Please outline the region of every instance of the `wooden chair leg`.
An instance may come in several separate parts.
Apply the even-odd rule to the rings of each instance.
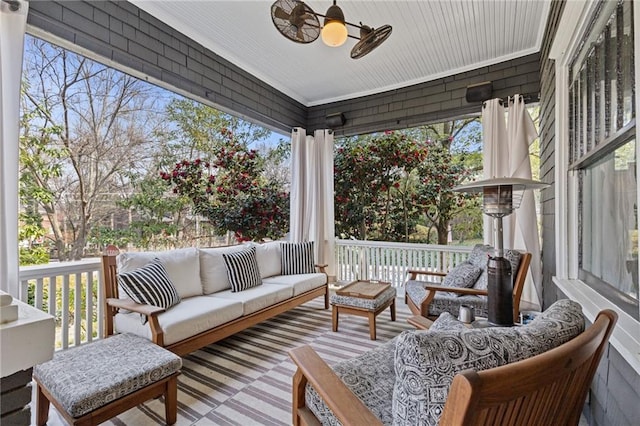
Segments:
[[[329,308],[330,296],[329,290],[327,285],[326,291],[324,297],[324,308],[327,309]]]
[[[369,312],[368,315],[369,320],[370,338],[372,340],[376,340],[376,317],[375,312]]]
[[[392,303],[390,306],[391,315],[391,319],[392,321],[396,321],[396,302],[394,299]]]
[[[338,330],[338,314],[339,316],[338,310],[339,308],[338,307],[334,305],[332,309],[332,328],[333,332],[337,332]]]
[[[172,377],[166,382],[164,395],[165,399],[165,416],[167,425],[172,425],[176,423],[177,419],[177,376]]]
[[[50,402],[49,401],[42,391],[42,388],[40,384],[37,384],[36,407],[36,424],[39,426],[45,426],[48,420]]]

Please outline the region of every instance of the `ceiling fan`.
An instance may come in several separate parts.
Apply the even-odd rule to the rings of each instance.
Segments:
[[[363,24],[357,25],[346,21],[343,12],[334,0],[325,15],[314,12],[307,4],[300,0],[276,0],[271,7],[271,17],[275,26],[282,35],[295,42],[306,44],[313,42],[319,37],[328,45],[334,47],[341,46],[349,37],[360,41],[351,50],[350,58],[357,59],[363,57],[376,48],[390,36],[393,28],[389,25],[373,28]],[[348,34],[347,25],[360,29],[358,37]],[[324,24],[320,25],[319,17],[324,18]]]

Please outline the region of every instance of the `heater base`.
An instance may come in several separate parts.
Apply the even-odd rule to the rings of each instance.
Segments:
[[[511,266],[510,262],[503,257],[489,257],[487,270],[488,274],[488,322],[495,326],[513,326],[514,322],[513,313],[513,280]]]

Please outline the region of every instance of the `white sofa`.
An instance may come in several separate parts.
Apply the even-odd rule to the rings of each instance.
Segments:
[[[281,241],[260,244],[255,244],[257,261],[262,283],[255,287],[233,293],[222,254],[245,250],[247,245],[200,249],[192,248],[155,252],[125,252],[114,256],[113,251],[102,257],[106,300],[106,334],[131,333],[145,337],[178,354],[186,354],[212,343],[319,296],[325,296],[325,309],[328,308],[328,290],[327,277],[323,266],[318,266],[319,272],[293,275],[281,275],[282,254]],[[117,274],[132,271],[145,266],[157,258],[163,264],[181,299],[179,303],[167,309],[137,304],[122,294],[117,285]]]

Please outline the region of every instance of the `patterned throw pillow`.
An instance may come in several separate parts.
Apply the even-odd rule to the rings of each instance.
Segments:
[[[231,253],[223,253],[223,257],[226,267],[227,273],[231,286],[231,292],[239,292],[262,284],[261,278],[256,256],[256,247],[253,246],[248,249]]]
[[[160,307],[166,309],[180,302],[180,298],[174,285],[170,279],[164,266],[157,257],[149,264],[143,267],[123,273],[118,274],[118,283],[120,287],[126,294],[130,298],[137,303],[150,305]]]
[[[315,272],[314,250],[314,242],[291,243],[282,243],[282,275],[289,275],[313,273]]]
[[[442,285],[449,287],[468,288],[472,287],[482,272],[482,269],[468,262],[463,262],[452,269],[442,281]]]
[[[443,312],[433,323],[428,330],[429,332],[447,330],[464,330],[468,328],[465,325],[449,312]]]

